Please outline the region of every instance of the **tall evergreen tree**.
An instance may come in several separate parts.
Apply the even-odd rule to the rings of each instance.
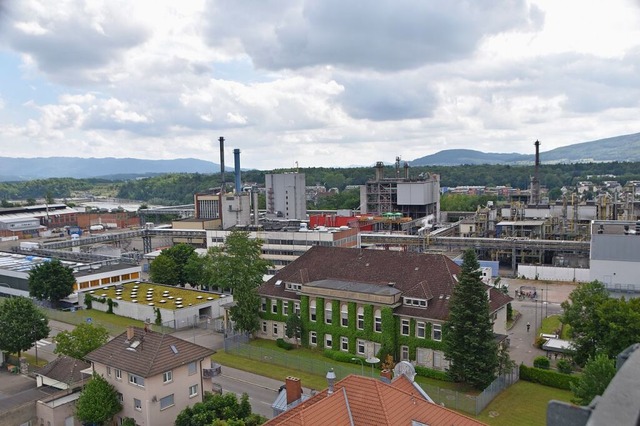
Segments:
[[[452,296],[449,302],[449,316],[444,336],[445,356],[451,362],[448,373],[453,380],[468,383],[479,389],[483,389],[495,379],[497,370],[499,366],[498,347],[494,337],[486,287],[481,278],[480,266],[474,251],[470,249],[465,251],[458,283],[454,288]]]

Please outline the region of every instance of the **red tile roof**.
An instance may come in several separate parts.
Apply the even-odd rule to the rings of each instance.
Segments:
[[[387,384],[379,380],[362,376],[350,375],[335,384],[335,391],[330,395],[326,389],[288,411],[267,422],[265,426],[285,425],[289,426],[360,425],[380,426],[385,425],[411,426],[413,420],[432,426],[472,426],[485,425],[483,423],[436,404],[427,401],[406,377],[402,376],[391,383]]]

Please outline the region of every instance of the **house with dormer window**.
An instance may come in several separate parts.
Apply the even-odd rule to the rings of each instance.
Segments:
[[[169,426],[174,424],[176,418],[183,409],[203,400],[203,392],[211,390],[211,382],[205,380],[205,376],[210,377],[211,356],[215,351],[170,335],[152,331],[147,328],[128,327],[127,331],[87,355],[86,359],[91,362],[93,371],[102,376],[116,389],[123,407],[122,411],[116,415],[116,420],[120,422],[125,418],[133,418],[137,425]]]
[[[341,351],[367,358],[378,355],[383,343],[395,349],[395,358],[433,369],[444,370],[448,365],[443,352],[443,329],[448,317],[448,303],[461,268],[445,255],[317,246],[313,247],[261,286],[258,291],[261,299],[261,327],[256,336],[270,339],[285,338],[286,319],[293,312],[298,312],[303,322],[302,345]],[[506,338],[506,306],[513,299],[493,287],[486,286],[494,323],[494,332],[498,340]]]

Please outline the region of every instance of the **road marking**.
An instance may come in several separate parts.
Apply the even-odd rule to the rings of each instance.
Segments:
[[[41,339],[37,341],[36,344],[38,347],[43,347],[52,344],[52,342],[44,339]]]

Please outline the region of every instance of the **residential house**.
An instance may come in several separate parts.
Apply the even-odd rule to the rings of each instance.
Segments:
[[[443,326],[448,317],[448,303],[461,268],[445,255],[314,246],[259,287],[261,326],[257,337],[273,339],[285,338],[286,318],[294,313],[300,314],[303,324],[302,345],[337,350],[368,358],[378,355],[383,344],[395,351],[395,358],[433,369],[444,370],[449,364],[444,358],[442,338]],[[506,338],[506,306],[512,298],[487,285],[487,291],[494,322],[494,332],[501,338]]]
[[[154,426],[173,425],[178,414],[186,407],[202,401],[204,391],[209,390],[202,376],[211,365],[210,357],[215,351],[169,335],[130,326],[126,331],[103,346],[89,353],[85,358],[93,364],[93,371],[106,379],[116,388],[124,409],[116,415],[118,422],[127,417],[133,418],[138,426]]]
[[[379,380],[363,376],[350,375],[334,384],[330,382],[328,388],[307,399],[302,400],[283,413],[265,423],[265,426],[288,425],[304,426],[321,425],[372,425],[417,426],[421,425],[440,426],[478,426],[484,423],[433,403],[423,391],[403,374],[397,377],[389,384]]]

